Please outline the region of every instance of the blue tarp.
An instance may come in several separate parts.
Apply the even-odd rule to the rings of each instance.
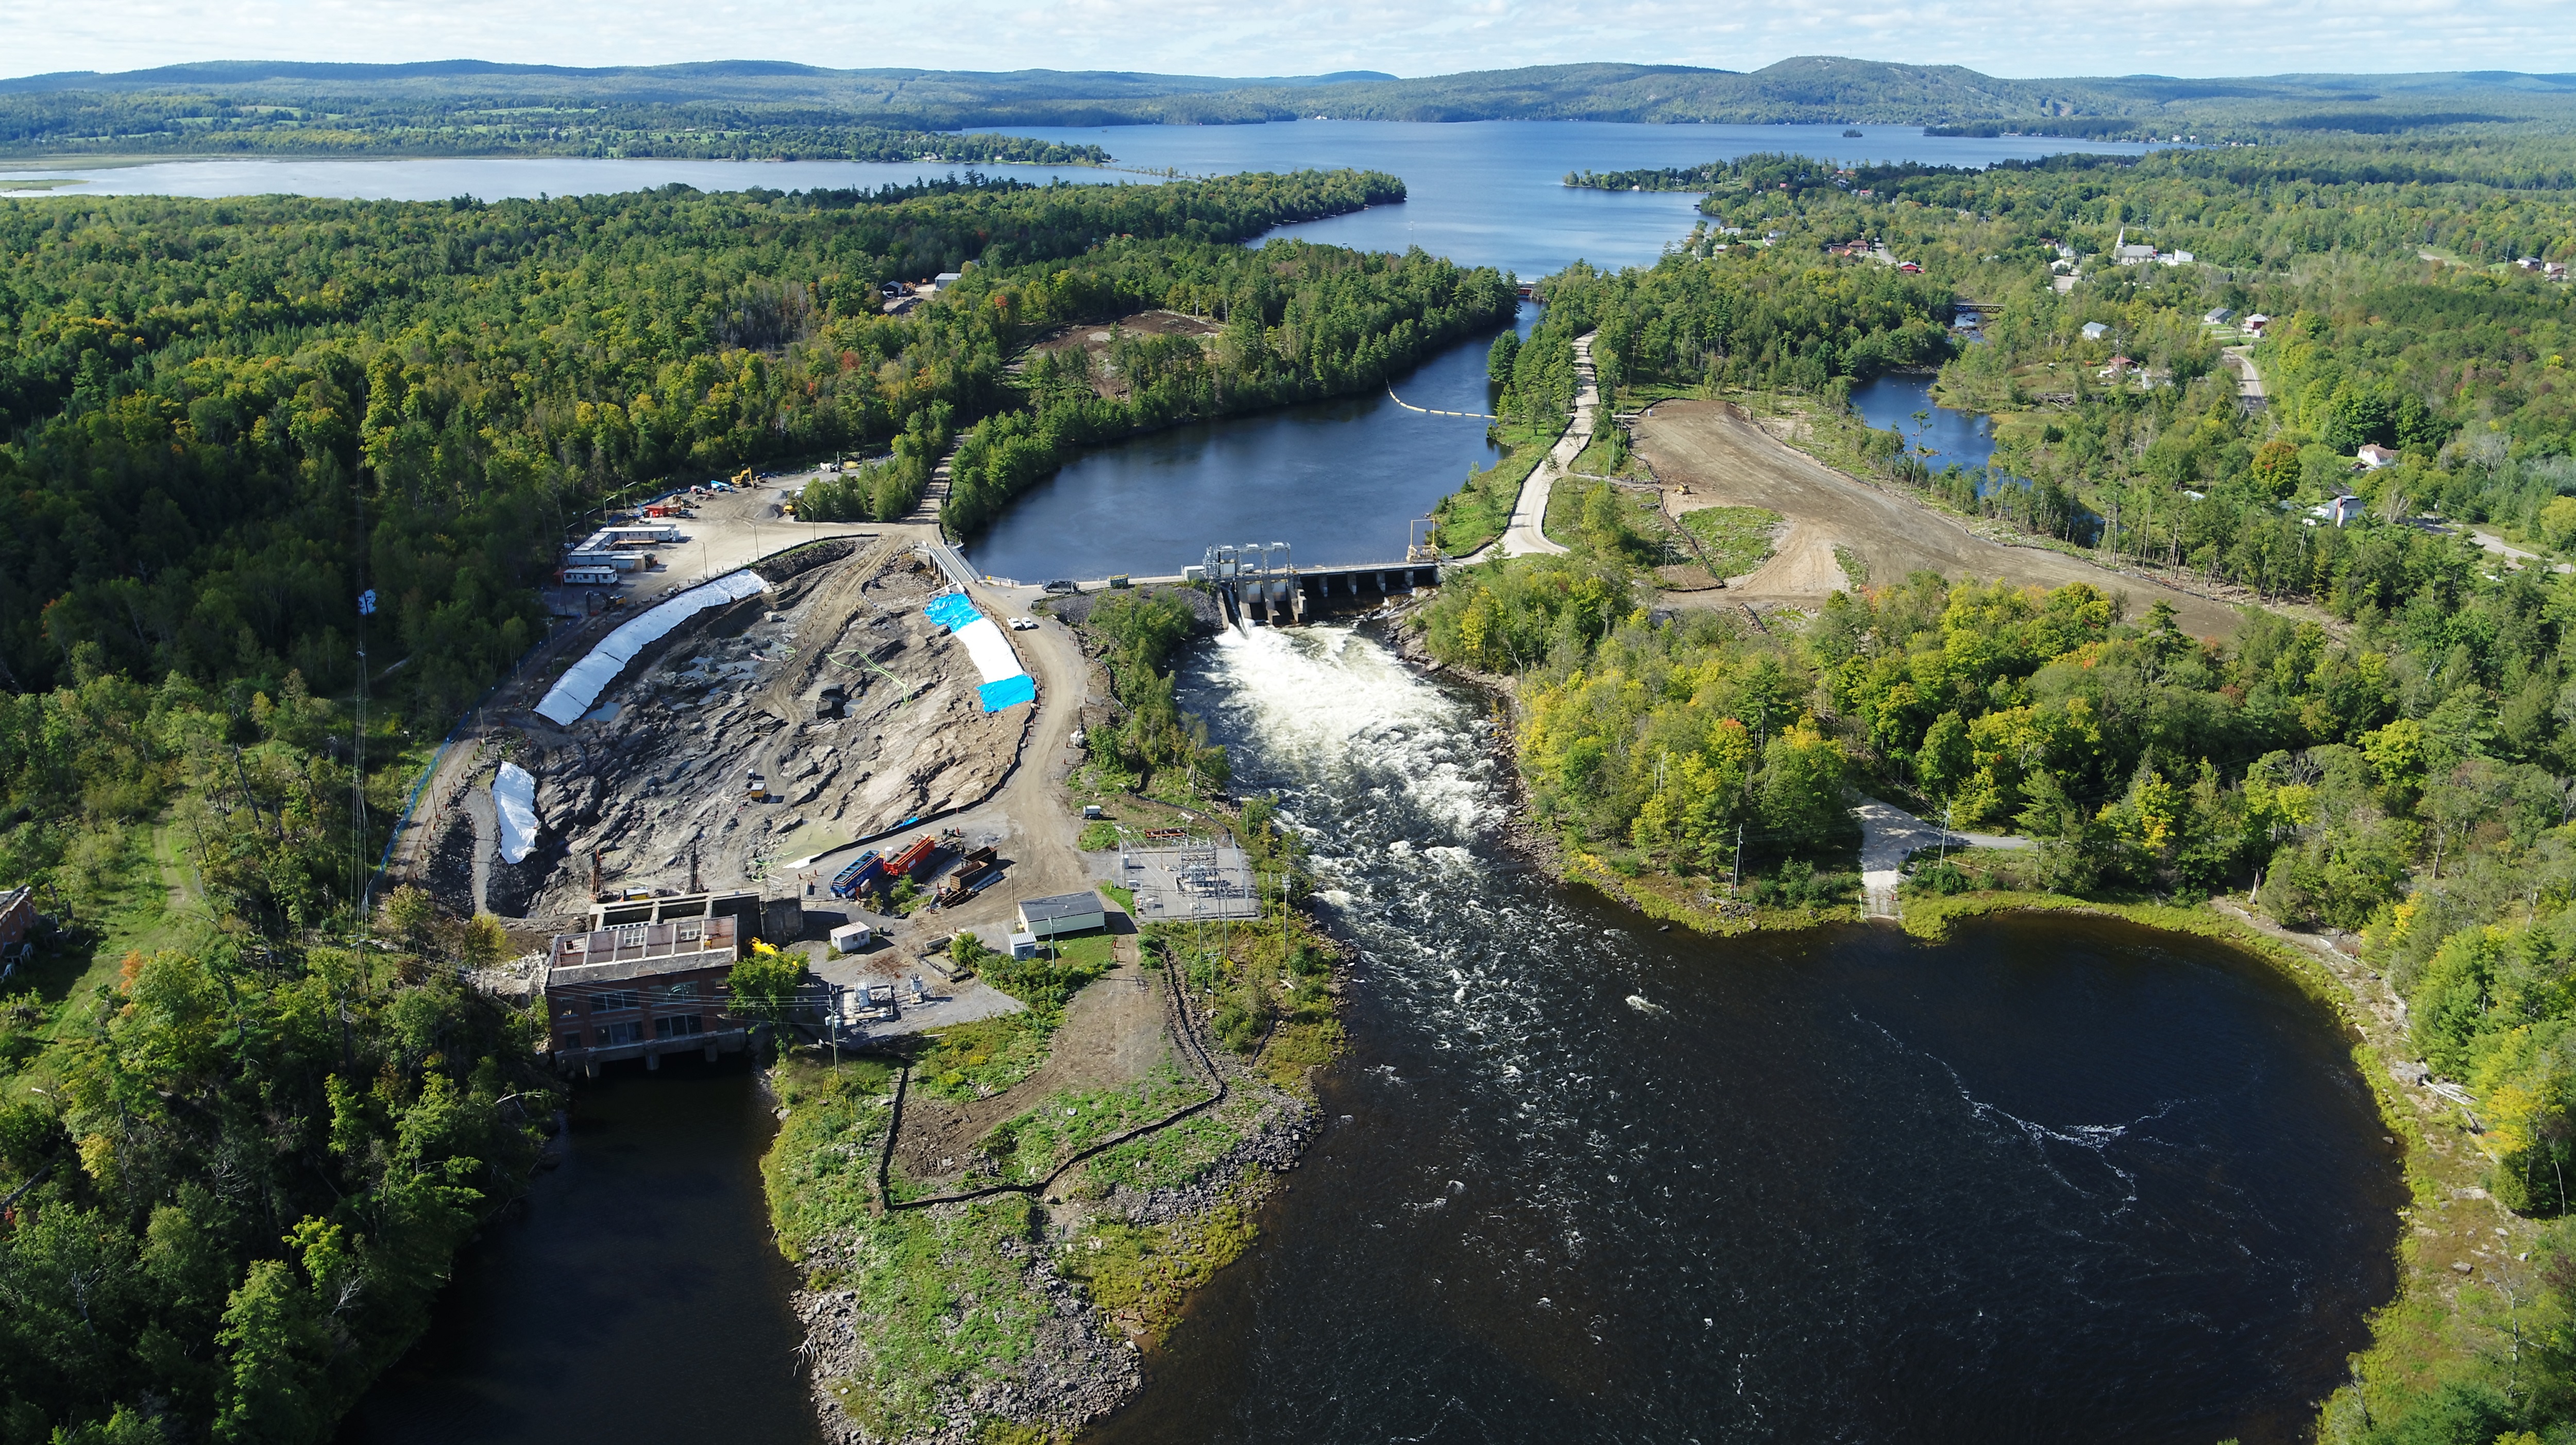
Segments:
[[[983,616],[964,593],[947,593],[933,599],[923,608],[926,618],[954,633]]]
[[[996,712],[1017,704],[1034,702],[1035,693],[1034,678],[1024,674],[980,685],[978,689],[984,712]]]

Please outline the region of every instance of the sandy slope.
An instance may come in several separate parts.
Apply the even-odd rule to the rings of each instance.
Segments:
[[[1671,595],[1665,600],[1679,606],[1733,606],[1740,603],[1810,606],[1848,583],[1832,549],[1839,545],[1857,555],[1874,584],[1891,583],[1920,568],[1958,578],[2004,579],[2052,588],[2081,580],[2128,599],[2129,617],[2139,617],[2159,597],[2174,606],[2180,626],[2195,636],[2223,638],[2233,635],[2241,619],[2232,605],[2049,550],[1999,544],[1977,536],[1958,521],[1894,492],[1856,482],[1771,437],[1722,401],[1659,402],[1635,427],[1637,449],[1668,488],[1667,504],[1677,512],[1713,505],[1758,505],[1781,513],[1788,527],[1769,563],[1721,591]]]

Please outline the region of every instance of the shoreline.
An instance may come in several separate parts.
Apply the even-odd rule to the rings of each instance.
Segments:
[[[2079,913],[2222,943],[2258,961],[2329,1013],[2348,1038],[2353,1065],[2372,1095],[2389,1144],[2400,1147],[2408,1204],[2399,1210],[2394,1294],[2364,1317],[2370,1343],[2354,1355],[2356,1381],[2366,1360],[2412,1329],[2441,1328],[2461,1313],[2460,1291],[2478,1276],[2480,1258],[2497,1260],[2533,1248],[2542,1224],[2497,1205],[2482,1183],[2486,1160],[2453,1103],[2425,1087],[2427,1074],[2405,1035],[2406,1006],[2376,969],[2324,939],[2269,923],[2222,896],[2199,905],[2090,899],[2052,893],[1983,891],[1941,897],[1909,896],[1900,889],[1894,923],[1917,941],[1940,942],[1965,921],[2013,913]],[[1613,873],[1592,855],[1566,849],[1528,824],[1526,784],[1518,769],[1517,735],[1507,718],[1498,721],[1495,754],[1506,761],[1514,815],[1495,828],[1498,847],[1563,885],[1585,887],[1648,918],[1718,939],[1757,930],[1796,931],[1864,921],[1859,906],[1806,911],[1804,918],[1776,908],[1713,915]],[[1429,656],[1418,631],[1404,625],[1409,607],[1387,614],[1389,650],[1425,681],[1446,676],[1503,702],[1517,699],[1515,680],[1442,664]],[[2312,1406],[2319,1431],[2368,1420],[2358,1384],[2349,1381]]]
[[[1070,1440],[1130,1404],[1148,1386],[1151,1352],[1184,1322],[1200,1289],[1259,1242],[1261,1207],[1284,1189],[1323,1125],[1313,1071],[1341,1056],[1347,949],[1291,891],[1289,919],[1234,929],[1230,948],[1161,923],[1114,930],[1111,968],[1054,1008],[1031,1066],[963,1107],[931,1103],[920,1123],[897,1101],[906,1078],[921,1092],[924,1056],[946,1046],[936,1034],[892,1040],[867,1067],[801,1054],[766,1073],[781,1126],[762,1162],[772,1229],[797,1279],[788,1303],[802,1330],[806,1390],[818,1430],[835,1445],[959,1445]],[[1270,998],[1267,1029],[1221,1033],[1220,1004],[1235,1005],[1248,987]],[[1280,844],[1244,832],[1241,803],[1194,801],[1190,811],[1219,818],[1259,856]],[[1053,787],[1070,829],[1095,786],[1079,764]],[[1026,1182],[915,1207],[907,1199],[989,1181]],[[1145,1126],[1115,1131],[1115,1112],[1068,1124],[1078,1112],[1145,1111]],[[1076,629],[1088,674],[1103,665],[1097,639]],[[1101,793],[1135,827],[1153,818]],[[1177,1110],[1175,1089],[1209,1097]],[[1154,1063],[1131,1052],[1150,1033]],[[998,1055],[1005,1043],[967,1043]]]

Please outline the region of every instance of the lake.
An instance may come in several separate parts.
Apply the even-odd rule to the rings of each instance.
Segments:
[[[1697,195],[1572,190],[1560,182],[1569,171],[1684,165],[1764,151],[1796,151],[1820,157],[1975,165],[2069,151],[2141,153],[2146,146],[2023,137],[1931,137],[1911,127],[1865,127],[1858,141],[1829,126],[1648,125],[1581,122],[1380,123],[1309,122],[1271,125],[1005,129],[1012,133],[1104,146],[1121,166],[1195,174],[1349,166],[1388,171],[1408,182],[1408,203],[1288,228],[1283,232],[1334,244],[1397,251],[1414,244],[1469,264],[1498,266],[1532,280],[1580,258],[1611,267],[1650,263],[1691,227]],[[680,159],[504,158],[369,159],[235,158],[0,167],[0,180],[27,176],[79,182],[50,194],[228,196],[277,193],[366,199],[443,200],[464,194],[486,200],[638,190],[677,182],[708,190],[876,187],[962,171],[964,167],[829,161],[743,162]],[[1154,177],[1121,169],[989,165],[986,173],[1039,182],[1154,183]]]
[[[1650,263],[1691,230],[1699,195],[1579,190],[1561,184],[1569,172],[1686,166],[1762,152],[1790,152],[1839,161],[1905,161],[1968,166],[2068,152],[2145,153],[2147,146],[2021,137],[1934,137],[1914,127],[1866,126],[1860,139],[1844,138],[1841,127],[1501,121],[1445,124],[1307,121],[1291,125],[1011,128],[1010,133],[1109,148],[1122,164],[1198,174],[1345,167],[1386,170],[1407,182],[1407,203],[1284,228],[1280,234],[1363,249],[1400,250],[1413,246],[1468,264],[1496,266],[1531,281],[1580,259],[1608,269]]]

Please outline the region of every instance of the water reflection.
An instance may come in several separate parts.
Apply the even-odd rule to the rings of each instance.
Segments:
[[[1110,444],[1083,454],[1017,499],[967,550],[981,572],[1031,583],[1061,577],[1096,579],[1116,572],[1168,576],[1199,560],[1209,544],[1288,541],[1301,564],[1402,560],[1415,518],[1500,454],[1485,441],[1486,421],[1409,410],[1379,392],[1247,417],[1192,423]],[[1428,409],[1476,413],[1491,410],[1486,336],[1441,351],[1393,385],[1405,402]],[[1537,307],[1522,305],[1516,328],[1525,336],[1536,321]]]
[[[340,1445],[560,1445],[567,1441],[677,1442],[735,1439],[774,1445],[820,1445],[799,1369],[800,1327],[786,1305],[793,1275],[772,1244],[756,1164],[775,1126],[752,1074],[738,1057],[714,1065],[675,1055],[649,1075],[639,1063],[615,1066],[577,1089],[563,1165],[538,1178],[521,1216],[495,1225],[466,1253],[425,1338],[366,1395],[340,1431]]]
[[[1994,452],[1994,422],[1990,416],[1937,406],[1932,399],[1933,376],[1892,374],[1879,377],[1855,387],[1850,398],[1855,411],[1874,429],[1896,428],[1906,436],[1910,445],[1930,449],[1924,461],[1935,472],[1952,465],[1967,469],[1983,468]]]

